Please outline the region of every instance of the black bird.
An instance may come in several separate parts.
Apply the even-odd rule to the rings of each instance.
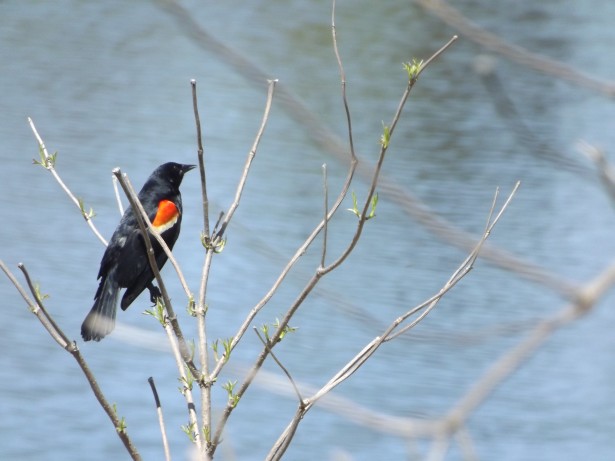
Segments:
[[[160,295],[159,290],[152,283],[154,275],[149,263],[143,238],[133,209],[129,207],[125,212],[108,245],[102,258],[98,275],[100,283],[95,295],[94,305],[82,324],[81,335],[85,341],[93,340],[99,341],[114,329],[118,297],[122,288],[127,288],[121,300],[121,307],[123,311],[148,287],[152,301]],[[139,193],[138,197],[155,229],[159,232],[166,244],[172,249],[179,235],[182,217],[182,203],[179,187],[185,174],[196,166],[169,162],[158,167],[147,180]],[[158,268],[162,268],[168,257],[157,241],[153,237],[151,240]]]

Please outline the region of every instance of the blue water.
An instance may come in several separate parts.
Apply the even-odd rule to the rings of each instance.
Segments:
[[[75,194],[96,211],[95,224],[108,239],[119,219],[110,172],[119,165],[138,188],[156,165],[167,161],[196,162],[196,148],[189,79],[197,78],[213,218],[230,205],[243,164],[261,120],[266,91],[262,75],[204,37],[165,2],[7,2],[0,3],[0,162],[1,259],[18,274],[16,264],[23,261],[48,298],[46,306],[69,336],[75,338],[109,400],[116,403],[144,460],[164,458],[148,378],[154,376],[161,397],[174,459],[188,459],[188,442],[179,427],[188,420],[178,387],[177,371],[158,324],[141,314],[149,305],[145,296],[119,316],[118,330],[99,344],[82,344],[78,328],[91,305],[102,247],[49,173],[31,163],[39,151],[25,118],[32,117],[51,152],[58,152],[57,170]],[[362,240],[343,267],[324,279],[290,324],[299,329],[284,340],[276,354],[300,384],[319,387],[398,315],[436,292],[467,254],[418,222],[397,190],[413,196],[438,215],[475,238],[480,234],[496,187],[505,195],[519,179],[521,188],[490,242],[574,285],[592,279],[614,259],[613,211],[589,164],[573,147],[582,138],[612,153],[615,145],[614,106],[604,96],[497,58],[496,76],[524,122],[547,150],[515,131],[509,114],[500,113],[486,84],[473,70],[474,59],[485,50],[463,37],[420,78],[392,141],[385,167],[376,219],[368,222]],[[347,138],[337,68],[331,46],[329,2],[183,2],[195,24],[298,97],[322,124],[317,130],[278,97],[223,253],[215,257],[208,292],[210,338],[231,337],[253,305],[265,294],[287,261],[322,216],[322,163],[327,163],[331,198],[340,189],[348,165],[337,149]],[[482,260],[411,335],[385,345],[366,366],[336,390],[336,395],[389,416],[435,418],[446,413],[494,361],[523,338],[531,325],[565,305],[562,294]],[[467,430],[478,459],[519,460],[612,459],[614,450],[612,297],[608,297],[586,317],[559,331],[488,397],[468,419]],[[73,359],[47,335],[6,278],[0,277],[4,320],[0,332],[0,459],[108,460],[129,458]],[[409,2],[354,2],[338,4],[337,29],[346,72],[356,149],[366,167],[375,162],[382,123],[389,123],[406,81],[400,62],[429,56],[456,32]],[[615,73],[610,54],[614,36],[610,1],[586,1],[566,10],[559,2],[508,2],[456,5],[465,15],[514,43],[559,60],[607,81]],[[321,405],[305,416],[287,459],[405,459],[429,449],[428,442],[407,440],[354,422]],[[262,459],[294,413],[296,400],[263,379],[250,389],[229,421],[217,459]],[[185,212],[182,234],[174,250],[192,290],[197,293],[203,259],[199,239],[202,223],[198,174],[190,173],[182,187]],[[286,311],[320,260],[320,239],[302,260],[253,324],[271,323]],[[261,348],[257,338],[249,331],[219,381],[242,379]],[[356,220],[343,210],[330,225],[328,258],[331,262],[349,242]],[[184,310],[185,298],[170,266],[163,270],[187,336],[194,337],[196,328]],[[218,387],[214,393],[214,415],[221,413],[227,397]],[[368,187],[364,170],[352,188],[361,198]],[[454,442],[446,460],[464,459],[462,451]],[[264,370],[285,379],[273,361]]]

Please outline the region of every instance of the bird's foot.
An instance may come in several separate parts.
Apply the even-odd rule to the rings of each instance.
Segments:
[[[150,294],[150,300],[154,305],[156,304],[158,299],[163,297],[162,296],[162,295],[159,288],[156,286],[152,284],[151,283],[148,287]]]

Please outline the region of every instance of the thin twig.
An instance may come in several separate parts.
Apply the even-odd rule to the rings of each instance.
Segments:
[[[373,174],[370,189],[364,204],[355,233],[349,245],[334,262],[323,268],[318,268],[281,320],[277,330],[272,339],[273,344],[278,340],[294,314],[305,299],[312,291],[322,277],[341,265],[356,245],[362,233],[363,226],[368,218],[368,212],[378,181],[380,171],[389,144],[388,140],[382,143],[376,169]],[[408,82],[389,128],[389,140],[399,119],[406,101],[418,77],[418,73]],[[261,366],[268,354],[267,350],[263,350],[254,365],[252,370],[240,388],[237,395],[241,396],[249,386],[253,377]],[[275,451],[276,455],[272,455],[273,449],[267,459],[278,459],[284,452],[286,446],[283,442],[281,446],[276,446]],[[454,36],[446,45],[436,52],[437,57],[443,52],[455,41]],[[429,63],[434,62],[431,57],[421,69],[425,68]],[[307,412],[311,405],[307,404],[304,412]],[[290,434],[287,427],[286,435]],[[292,421],[289,427],[294,426]],[[382,343],[383,337],[378,341]],[[224,416],[228,417],[226,412]]]
[[[199,167],[201,181],[203,214],[204,224],[203,233],[206,238],[210,238],[209,219],[209,202],[207,193],[207,189],[204,151],[202,141],[202,132],[199,112],[197,95],[196,80],[192,78],[191,83],[193,107],[196,128],[197,142],[197,152]]]
[[[202,370],[202,378],[198,380],[202,390],[202,412],[204,428],[211,431],[211,385],[215,380],[217,375],[208,373],[209,368],[207,354],[207,341],[205,319],[207,286],[213,254],[218,251],[224,244],[224,233],[228,225],[240,203],[241,196],[246,184],[248,175],[269,118],[275,87],[277,80],[268,80],[268,89],[265,107],[262,121],[246,160],[243,172],[236,190],[235,198],[227,212],[224,216],[216,235],[211,236],[205,231],[203,238],[206,245],[206,254],[201,279],[198,302],[196,308],[196,313],[198,320],[199,346]],[[216,447],[207,443],[207,456],[213,456]],[[220,370],[228,357],[224,357],[217,364]],[[198,117],[198,113],[195,108],[195,116]]]
[[[269,344],[260,334],[257,327],[253,327],[255,333],[263,345],[268,349],[271,356],[276,363],[282,370],[287,377],[291,384],[300,403],[304,401],[299,390],[294,380],[288,371],[276,356],[273,352]]]
[[[38,290],[34,285],[28,271],[23,263],[19,263],[18,266],[25,278],[31,293],[34,297],[38,309],[33,312],[39,319],[43,325],[61,347],[67,349],[71,343],[70,339],[63,332],[48,313],[43,303]],[[58,340],[58,335],[59,337],[62,340]]]
[[[323,222],[324,220],[323,239],[323,245],[320,266],[322,269],[325,265],[326,259],[327,245],[328,223],[328,192],[327,171],[327,167],[326,163],[322,165],[323,177],[323,194],[324,202],[323,207],[324,213]]]
[[[243,173],[240,179],[236,192],[234,200],[226,213],[214,240],[218,240],[222,238],[226,229],[236,210],[239,205],[242,193],[243,192],[251,165],[256,155],[258,146],[263,135],[268,121],[274,93],[275,87],[278,81],[277,79],[268,80],[268,90],[266,103],[262,121],[251,148],[245,163]]]
[[[154,381],[153,377],[149,377],[148,382],[150,385],[154,397],[161,433],[161,434],[166,461],[171,461],[171,456],[164,422],[164,418],[159,397]]]
[[[124,214],[124,208],[122,202],[118,185],[118,181],[116,177],[112,175],[112,182],[115,196],[118,207],[119,212],[121,216]]]
[[[387,140],[381,143],[381,147],[376,166],[372,176],[371,184],[360,215],[355,233],[350,243],[337,259],[328,266],[320,270],[324,274],[333,270],[343,263],[356,246],[362,234],[363,228],[368,218],[368,214],[379,178],[380,173],[390,142]],[[419,76],[432,62],[452,45],[457,40],[457,36],[453,36],[450,40],[430,57],[426,62],[422,64],[414,77],[410,79],[399,102],[397,109],[388,128],[388,139],[392,137],[398,122],[400,120],[403,109],[412,89],[417,81]]]
[[[394,320],[381,335],[373,339],[322,387],[310,397],[304,400],[304,411],[296,415],[278,439],[267,458],[269,460],[277,460],[283,453],[282,448],[289,444],[295,429],[294,428],[298,423],[297,418],[301,419],[319,399],[331,392],[334,388],[354,374],[380,347],[384,342],[393,338],[392,334],[404,320],[420,309],[412,308],[403,315]],[[414,326],[428,314],[442,297],[446,293],[464,276],[468,273],[471,266],[476,259],[483,242],[489,237],[493,228],[510,202],[518,187],[518,182],[515,187],[493,221],[488,220],[488,226],[472,254],[467,257],[440,291],[427,302],[422,303],[421,306],[428,306],[417,319],[410,323],[410,327]],[[488,215],[493,216],[493,204]]]
[[[496,203],[499,192],[499,188],[495,193],[482,237],[468,256],[455,272],[452,275],[441,290],[434,296],[412,309],[400,318],[404,320],[429,305],[425,312],[429,312],[441,298],[445,294],[457,284],[473,267],[487,239],[509,205],[512,199],[516,194],[521,182],[517,182],[513,188],[507,199],[500,209],[497,215],[493,218]],[[385,342],[396,338],[415,326],[424,317],[419,317],[414,321],[397,331],[388,335],[385,339]]]
[[[35,299],[32,300],[16,278],[2,260],[0,260],[0,267],[15,287],[26,303],[29,309],[39,320],[43,326],[57,343],[63,348],[67,349],[70,343],[65,337],[65,336],[59,333],[55,324],[46,314],[41,308],[41,302],[40,304],[36,288],[32,285],[25,267],[21,262],[18,266],[25,276],[28,286]]]
[[[357,160],[354,148],[354,141],[352,127],[352,120],[346,94],[346,77],[344,68],[339,51],[336,31],[335,20],[336,2],[333,0],[332,5],[331,23],[332,37],[332,41],[340,76],[342,95],[342,100],[345,112],[347,127],[348,139],[352,162],[356,164]],[[350,170],[354,173],[354,168]]]
[[[606,158],[603,151],[592,145],[584,141],[580,141],[577,146],[577,149],[589,159],[594,165],[598,173],[603,186],[608,194],[612,204],[615,205],[615,169],[612,164],[609,163]]]
[[[83,218],[99,240],[106,246],[107,242],[102,236],[94,224],[89,213],[86,213],[82,205],[83,205],[79,200],[66,185],[57,172],[54,165],[54,157],[49,154],[45,145],[34,124],[33,120],[28,116],[28,122],[37,140],[40,150],[44,157],[44,162],[40,162],[42,166],[49,171],[61,187],[71,200],[79,209]]]
[[[196,376],[190,371],[189,367],[184,365],[185,361],[182,356],[178,344],[178,340],[173,327],[167,318],[163,326],[168,339],[176,364],[182,385],[181,391],[186,401],[187,407],[188,417],[190,425],[193,429],[194,441],[197,447],[200,456],[203,452],[204,447],[200,433],[198,419],[194,402],[194,398],[192,390],[192,378],[188,376],[188,372],[194,377]]]
[[[533,352],[549,338],[557,330],[590,311],[596,303],[600,299],[615,285],[615,264],[609,267],[581,288],[577,293],[576,300],[546,319],[537,324],[527,337],[497,360],[457,403],[446,416],[447,421],[461,424],[494,390],[505,379],[521,366],[524,361],[531,357]]]
[[[354,148],[351,116],[346,94],[346,82],[344,70],[340,56],[337,47],[337,42],[334,27],[333,29],[333,42],[340,74],[342,93],[342,100],[345,111],[348,130],[350,159],[348,172],[344,182],[340,191],[328,214],[327,218],[322,220],[313,230],[312,232],[299,247],[283,269],[268,291],[258,303],[253,307],[235,335],[231,342],[231,351],[235,348],[247,330],[254,318],[273,296],[288,274],[322,230],[327,222],[338,210],[346,196],[358,165],[358,160]],[[212,378],[217,377],[225,363],[225,360],[220,360],[212,373]],[[332,19],[334,21],[334,12]]]
[[[27,270],[23,264],[19,266],[26,279],[32,295],[36,301],[32,301],[15,277],[4,263],[0,259],[0,268],[2,269],[24,299],[30,309],[36,316],[55,341],[64,349],[72,355],[79,365],[95,396],[101,406],[111,421],[119,438],[134,461],[142,461],[137,449],[132,442],[126,431],[125,424],[120,420],[114,407],[107,401],[94,376],[74,341],[70,341],[65,333],[61,330],[45,308],[39,295],[38,291],[32,282]]]
[[[201,371],[198,381],[201,391],[201,416],[203,428],[208,434],[211,426],[211,382],[207,381],[209,373],[208,345],[205,320],[206,308],[206,293],[210,267],[215,248],[212,244],[212,236],[210,232],[209,209],[204,152],[202,140],[202,132],[198,104],[196,81],[192,78],[191,82],[194,118],[196,127],[198,161],[201,180],[203,215],[203,225],[202,240],[205,245],[206,253],[203,268],[198,300],[194,308],[194,313],[197,319],[197,323],[199,343],[198,347]],[[199,456],[204,456],[208,458],[209,442],[206,437],[205,443],[199,447]],[[197,431],[202,431],[197,425]]]
[[[210,378],[209,369],[209,353],[205,318],[207,309],[206,300],[206,294],[208,277],[215,252],[213,247],[209,247],[206,251],[201,283],[199,293],[199,299],[195,311],[197,319],[197,326],[199,342],[199,354],[202,378],[198,381],[201,389],[201,417],[204,431],[205,429],[210,434],[212,421],[211,394],[211,388],[214,381]],[[209,458],[210,440],[206,440],[205,447]]]

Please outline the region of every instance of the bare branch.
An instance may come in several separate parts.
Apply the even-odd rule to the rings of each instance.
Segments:
[[[348,137],[349,146],[352,164],[356,166],[357,159],[354,148],[354,140],[353,136],[351,116],[346,94],[346,77],[338,46],[335,20],[336,2],[333,0],[332,4],[331,25],[333,46],[339,70],[341,83],[342,99],[346,117]],[[354,173],[354,169],[352,167],[350,172]]]
[[[337,43],[335,34],[333,31],[333,41],[340,73],[342,92],[342,99],[345,110],[348,127],[350,160],[349,169],[343,185],[337,197],[328,214],[327,218],[322,220],[296,251],[282,270],[280,274],[264,297],[253,307],[233,338],[231,344],[231,350],[235,348],[247,330],[253,319],[268,302],[300,258],[306,251],[330,219],[336,213],[346,196],[358,165],[358,161],[355,154],[353,141],[351,117],[346,95],[346,83],[345,76],[341,59],[337,50]],[[224,364],[224,360],[220,360],[212,373],[212,378],[215,378],[220,372]],[[334,20],[334,14],[331,19]]]
[[[199,294],[199,299],[195,311],[197,319],[197,324],[199,343],[199,355],[202,377],[199,381],[199,385],[201,389],[201,415],[204,428],[211,430],[212,423],[211,412],[211,388],[213,381],[209,373],[209,363],[207,333],[205,319],[207,309],[206,302],[206,293],[208,276],[215,251],[213,247],[209,247],[206,252]],[[206,445],[208,453],[210,449],[210,440],[206,440]]]
[[[268,349],[271,356],[278,365],[282,370],[287,377],[291,384],[301,405],[302,401],[303,403],[303,399],[299,390],[294,380],[288,371],[280,361],[275,355],[272,350],[269,344],[260,334],[257,328],[253,327],[255,333],[263,345]]]
[[[29,287],[36,301],[32,301],[3,261],[0,260],[0,267],[14,285],[26,302],[29,308],[37,317],[41,323],[59,345],[73,356],[79,365],[96,397],[99,403],[111,421],[119,438],[120,438],[131,457],[135,461],[142,461],[138,451],[127,434],[124,422],[118,416],[115,409],[106,399],[87,363],[81,354],[75,342],[70,340],[59,327],[44,307],[37,289],[32,282],[28,272],[23,264],[19,265],[27,281]]]
[[[354,237],[347,247],[335,261],[328,266],[321,269],[321,273],[325,274],[333,270],[341,265],[353,250],[360,239],[364,225],[368,218],[368,212],[372,202],[379,179],[380,172],[382,167],[389,144],[389,139],[392,137],[406,102],[409,97],[410,93],[420,74],[431,63],[446,50],[457,40],[457,36],[454,36],[443,46],[437,51],[423,64],[421,64],[416,73],[409,78],[408,84],[404,91],[390,125],[385,127],[386,135],[386,139],[381,143],[381,147],[377,163],[372,178],[370,188],[364,203],[362,211],[359,217],[357,228]]]
[[[43,157],[40,164],[51,173],[58,183],[74,204],[78,207],[81,212],[82,216],[85,220],[98,239],[106,246],[107,242],[102,236],[94,224],[89,213],[86,213],[83,208],[83,205],[80,201],[70,190],[63,181],[57,172],[54,165],[55,161],[55,155],[50,155],[43,141],[36,128],[32,119],[28,116],[28,122],[38,143],[40,151]]]
[[[26,268],[23,263],[19,263],[18,267],[22,272],[25,278],[31,293],[35,300],[36,304],[36,308],[33,312],[41,322],[45,328],[61,347],[68,350],[71,344],[71,342],[61,329],[59,327],[48,313],[44,306],[38,290],[34,285]]]
[[[203,232],[207,239],[210,237],[209,222],[209,202],[207,193],[204,151],[202,141],[202,133],[198,105],[196,84],[196,80],[192,79],[190,82],[191,84],[192,92],[193,110],[195,119],[197,140],[197,152],[202,190],[202,200],[204,225]]]
[[[526,338],[496,361],[460,400],[448,414],[445,419],[456,424],[460,424],[469,417],[473,410],[485,400],[501,382],[513,373],[541,345],[557,330],[590,311],[598,300],[615,285],[615,265],[611,265],[599,275],[581,288],[577,293],[575,301],[569,304],[548,318],[536,325]]]
[[[112,175],[112,181],[114,192],[116,199],[120,216],[123,216],[124,212],[124,208],[122,203],[119,189],[118,185],[118,181],[116,177]]]
[[[262,121],[245,163],[243,173],[240,179],[236,192],[234,200],[226,214],[221,224],[218,232],[214,239],[221,239],[240,202],[241,196],[247,180],[248,175],[252,162],[256,155],[257,149],[268,121],[275,88],[277,82],[277,78],[272,80],[268,80],[268,90],[266,103]]]
[[[510,60],[526,67],[541,72],[603,94],[610,97],[615,96],[615,83],[601,80],[579,71],[577,67],[572,67],[543,55],[532,52],[517,45],[512,44],[504,40],[499,36],[482,28],[467,18],[458,10],[444,0],[417,0],[418,4],[447,24],[458,30],[462,36],[475,42],[489,50],[499,54]]]
[[[611,201],[615,206],[615,167],[609,163],[605,156],[603,151],[592,145],[584,141],[580,141],[577,147],[580,152],[586,156],[589,160],[593,162],[603,185],[609,195]]]
[[[161,433],[161,434],[166,461],[171,461],[171,456],[165,427],[163,414],[160,401],[153,377],[149,377],[148,382],[150,385],[154,397]]]
[[[328,218],[328,194],[327,171],[327,167],[326,163],[322,165],[323,175],[323,191],[324,203],[323,208],[324,212],[323,223],[324,221],[323,238],[323,245],[320,266],[322,269],[325,265],[326,259],[327,244]]]
[[[449,280],[439,292],[429,300],[410,310],[393,322],[382,334],[371,341],[320,389],[312,396],[304,400],[304,411],[295,415],[270,452],[268,459],[278,459],[283,453],[282,449],[288,446],[294,432],[293,428],[298,422],[311,408],[317,401],[355,373],[378,349],[383,343],[397,336],[392,334],[402,322],[415,313],[427,306],[420,316],[403,329],[401,333],[417,324],[432,310],[442,297],[446,293],[464,276],[468,273],[474,262],[483,243],[489,236],[493,228],[497,223],[519,187],[519,182],[515,187],[493,221],[489,218],[484,234],[474,250],[454,273]],[[489,215],[491,218],[495,206],[492,204]],[[496,192],[494,203],[497,196]]]

